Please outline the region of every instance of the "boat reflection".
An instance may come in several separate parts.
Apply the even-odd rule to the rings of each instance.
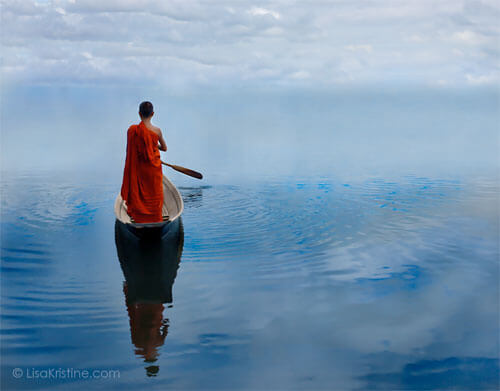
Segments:
[[[164,303],[169,304],[173,303],[172,288],[179,266],[182,253],[184,236],[182,222],[178,219],[165,227],[160,236],[157,232],[151,235],[143,234],[138,238],[126,225],[116,220],[115,225],[115,241],[119,260],[125,279],[123,289],[130,325],[131,340],[135,348],[135,354],[143,359],[147,365],[145,369],[148,376],[156,376],[159,370],[159,366],[154,364],[158,359],[159,353],[158,348],[163,345],[168,332],[169,320],[163,317]]]

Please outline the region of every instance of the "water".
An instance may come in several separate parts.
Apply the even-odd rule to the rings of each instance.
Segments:
[[[206,174],[202,182],[163,169],[183,194],[185,206],[181,225],[162,242],[138,242],[116,227],[112,206],[120,186],[121,160],[90,175],[83,170],[7,170],[2,173],[1,260],[1,361],[2,389],[137,389],[498,389],[499,363],[498,321],[499,317],[499,184],[496,167],[490,165],[495,139],[470,137],[477,124],[463,121],[459,141],[445,132],[432,140],[456,140],[429,146],[441,153],[426,155],[436,166],[424,160],[418,166],[403,159],[404,151],[392,152],[395,133],[379,133],[379,156],[373,151],[361,165],[359,150],[350,160],[347,147],[355,145],[360,131],[350,138],[343,133],[341,159],[331,156],[331,143],[319,144],[321,131],[330,142],[335,136],[323,130],[314,132],[311,143],[298,136],[272,141],[260,152],[245,144],[251,156],[228,152],[239,140],[229,134],[227,143],[212,148],[212,168],[206,168],[193,157],[193,166],[172,158]],[[462,113],[456,108],[440,112],[449,128],[461,118],[480,118],[483,108]],[[481,133],[492,136],[495,111],[483,119]],[[414,139],[416,151],[426,151],[429,132]],[[102,378],[82,378],[82,370],[98,371]],[[303,141],[305,149],[317,152],[307,160],[299,147]],[[263,155],[250,176],[250,161],[259,154]],[[53,378],[48,378],[50,370],[73,371]],[[483,156],[472,154],[483,146]],[[221,164],[234,158],[233,166]]]
[[[70,381],[84,390],[92,387],[213,388],[348,388],[413,389],[435,387],[496,388],[498,371],[498,184],[484,179],[468,182],[408,176],[391,181],[380,179],[343,183],[326,178],[299,180],[289,178],[245,186],[224,185],[180,187],[185,203],[182,255],[173,287],[173,304],[155,310],[168,335],[156,341],[157,360],[151,363],[131,341],[130,318],[125,304],[124,279],[116,251],[112,205],[117,183],[75,182],[72,178],[29,175],[3,178],[2,255],[2,379],[5,389],[58,385]],[[48,368],[119,369],[120,379],[96,380],[50,380],[14,379],[10,372],[17,367],[27,370]],[[157,368],[153,382],[148,375],[152,365]],[[161,327],[151,327],[151,340]]]

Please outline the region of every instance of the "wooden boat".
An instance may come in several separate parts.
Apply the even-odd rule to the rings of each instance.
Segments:
[[[126,203],[122,198],[120,194],[116,197],[114,208],[117,220],[131,228],[136,229],[133,231],[138,231],[138,229],[147,228],[162,228],[179,219],[183,211],[184,207],[183,200],[179,191],[167,177],[163,174],[163,198],[164,196],[162,212],[163,220],[164,221],[155,223],[135,223],[129,214],[128,216]]]

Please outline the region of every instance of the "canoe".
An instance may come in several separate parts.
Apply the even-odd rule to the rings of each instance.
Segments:
[[[114,209],[117,220],[131,227],[138,228],[155,228],[164,226],[177,220],[183,212],[184,207],[183,200],[179,191],[167,177],[163,174],[163,198],[164,196],[162,211],[163,221],[154,223],[138,223],[134,222],[127,212],[126,202],[122,198],[119,193],[115,201]]]

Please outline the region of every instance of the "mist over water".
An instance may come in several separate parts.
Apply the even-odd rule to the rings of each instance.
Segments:
[[[293,90],[289,91],[188,91],[184,94],[171,94],[167,91],[118,88],[21,87],[4,91],[2,110],[2,170],[97,171],[115,178],[123,169],[127,129],[132,124],[139,123],[138,104],[147,98],[155,104],[153,123],[163,130],[169,149],[163,157],[171,162],[203,170],[208,179],[222,176],[227,180],[253,180],[276,175],[367,175],[407,174],[426,175],[435,173],[447,176],[466,172],[496,174],[499,166],[498,149],[499,93],[493,89],[461,89],[371,88],[330,91]]]
[[[36,388],[121,389],[222,389],[498,389],[499,227],[498,92],[490,90],[375,90],[259,92],[255,91],[188,92],[175,95],[159,91],[95,88],[41,88],[11,90],[2,105],[1,314],[2,387],[6,389]],[[113,203],[121,185],[128,125],[138,123],[137,106],[145,98],[155,104],[153,123],[162,128],[169,149],[164,160],[203,172],[203,182],[163,169],[183,195],[182,238],[174,235],[142,260],[140,251],[126,251],[137,267],[143,261],[153,275],[156,258],[171,285],[174,303],[131,305],[133,278],[127,273],[117,251],[124,244],[116,233]],[[13,378],[12,369],[48,368],[119,369],[120,379],[81,379],[35,380]]]

